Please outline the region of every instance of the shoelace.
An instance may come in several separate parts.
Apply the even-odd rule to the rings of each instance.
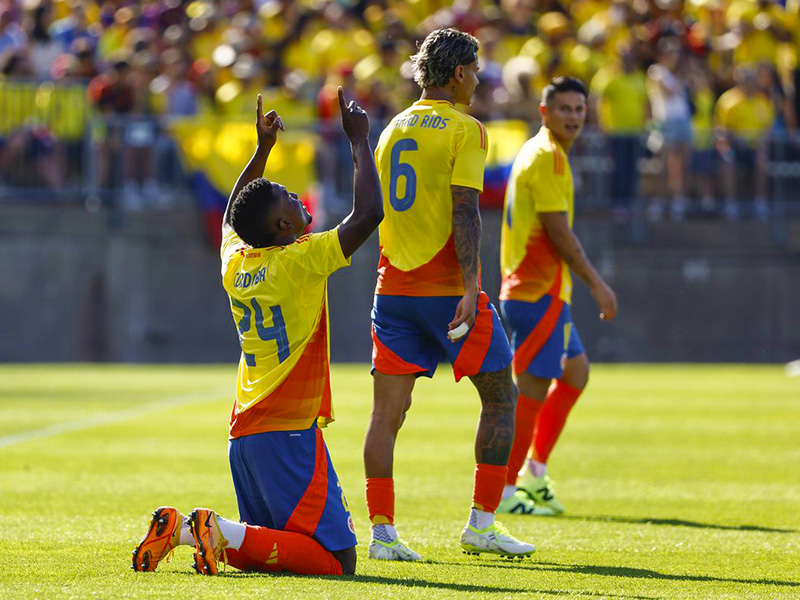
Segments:
[[[515,539],[511,535],[509,531],[498,521],[494,521],[493,528],[495,532],[508,538]]]

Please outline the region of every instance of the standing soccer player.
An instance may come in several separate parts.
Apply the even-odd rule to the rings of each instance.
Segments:
[[[223,285],[228,294],[241,345],[237,391],[230,422],[229,460],[242,523],[223,519],[210,509],[196,508],[187,519],[171,506],[155,510],[148,532],[134,551],[133,569],[150,572],[177,544],[195,544],[195,568],[200,574],[217,575],[220,559],[241,570],[327,575],[353,574],[356,562],[356,541],[350,512],[319,428],[333,420],[329,376],[327,277],[350,262],[350,256],[368,239],[383,218],[380,186],[368,137],[369,125],[366,113],[353,102],[345,106],[342,88],[338,88],[343,127],[350,141],[355,167],[353,212],[336,228],[325,233],[302,235],[312,218],[295,195],[282,186],[262,178],[267,159],[283,125],[275,110],[263,115],[260,94],[257,109],[258,148],[237,181],[224,216],[221,253]]]
[[[367,506],[373,526],[369,557],[390,560],[420,560],[420,556],[399,539],[394,524],[393,456],[395,440],[410,405],[416,376],[432,377],[443,350],[452,363],[456,381],[467,375],[480,393],[482,408],[475,445],[476,463],[472,510],[460,540],[464,552],[527,556],[536,548],[511,537],[494,518],[506,478],[506,464],[512,441],[515,393],[510,367],[512,356],[500,319],[479,284],[479,250],[481,231],[478,197],[482,187],[487,138],[483,124],[455,109],[455,103],[470,104],[478,81],[477,39],[451,28],[430,33],[412,58],[415,80],[423,89],[421,99],[393,119],[381,135],[376,151],[386,217],[379,229],[381,250],[373,312],[373,351],[374,405],[364,447]]]
[[[571,318],[572,271],[588,285],[604,320],[612,320],[617,312],[617,297],[587,258],[580,242],[573,232],[573,179],[567,156],[585,121],[587,91],[578,79],[558,76],[544,88],[540,108],[543,124],[539,132],[522,147],[514,162],[506,194],[501,242],[501,311],[511,328],[514,351],[513,368],[519,391],[516,410],[515,437],[508,464],[507,483],[498,512],[511,512],[523,514],[561,514],[565,508],[555,497],[546,471],[548,458],[564,426],[568,415],[588,381],[589,365],[581,340]],[[533,455],[522,468],[530,447]]]

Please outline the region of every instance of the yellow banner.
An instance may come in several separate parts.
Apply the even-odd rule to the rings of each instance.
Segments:
[[[204,116],[187,118],[174,121],[169,128],[183,154],[185,168],[189,171],[202,171],[214,187],[226,196],[233,187],[239,175],[255,151],[256,139],[255,125],[251,122],[222,120],[218,118]],[[271,152],[264,176],[285,186],[291,192],[304,195],[317,180],[315,161],[315,149],[318,139],[314,132],[280,132],[278,142]]]

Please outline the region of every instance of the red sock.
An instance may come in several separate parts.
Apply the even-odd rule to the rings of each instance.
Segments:
[[[517,402],[515,417],[515,435],[509,458],[506,485],[512,485],[516,483],[517,476],[526,458],[532,442],[536,418],[543,402],[519,394]]]
[[[545,464],[561,433],[570,412],[583,390],[572,387],[558,379],[550,389],[537,417],[532,446],[534,460]]]
[[[370,520],[374,524],[394,524],[394,487],[393,478],[366,478],[366,501]]]
[[[488,512],[494,512],[501,501],[502,494],[506,479],[507,467],[503,466],[480,463],[476,465],[474,477],[473,505],[480,510]]]
[[[311,537],[298,533],[248,525],[243,543],[238,551],[231,549],[226,550],[228,563],[235,568],[246,571],[277,572],[283,570],[298,574],[311,575],[343,575],[342,565],[332,554]]]

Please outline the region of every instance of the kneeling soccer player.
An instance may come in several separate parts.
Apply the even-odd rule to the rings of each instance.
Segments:
[[[237,393],[231,417],[229,460],[242,523],[224,519],[208,508],[196,508],[187,519],[173,507],[156,508],[148,531],[133,553],[133,570],[150,572],[180,543],[196,546],[194,569],[200,574],[217,575],[220,559],[241,570],[274,572],[284,570],[300,574],[338,575],[355,573],[356,541],[350,512],[319,428],[332,420],[329,378],[327,277],[350,262],[350,256],[367,240],[383,218],[381,191],[368,137],[369,123],[366,113],[353,102],[346,106],[341,87],[339,91],[343,128],[350,141],[355,165],[354,210],[337,228],[320,234],[302,235],[312,219],[296,196],[280,185],[261,178],[269,154],[283,125],[275,110],[264,115],[259,94],[257,113],[258,148],[237,182],[225,211],[221,252],[223,285],[229,296],[242,350],[239,364]]]

